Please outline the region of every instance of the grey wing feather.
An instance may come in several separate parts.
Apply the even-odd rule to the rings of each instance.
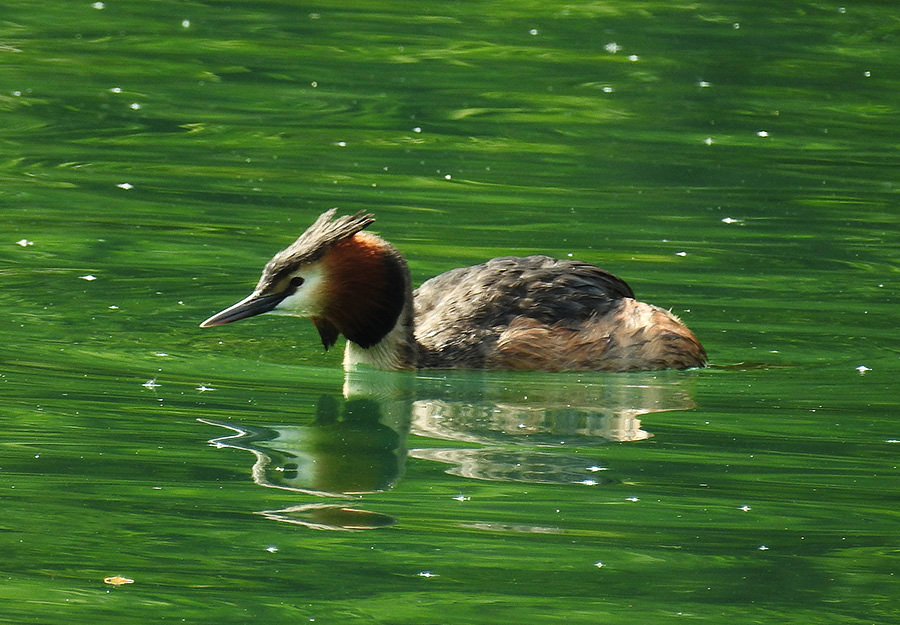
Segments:
[[[444,352],[445,357],[457,351],[460,358],[477,358],[466,365],[473,366],[490,351],[498,335],[516,317],[526,317],[548,325],[559,322],[579,323],[594,315],[603,315],[620,299],[635,296],[628,284],[614,275],[593,265],[576,261],[560,260],[544,256],[499,257],[480,265],[452,270],[425,282],[415,293],[416,336],[424,347]]]

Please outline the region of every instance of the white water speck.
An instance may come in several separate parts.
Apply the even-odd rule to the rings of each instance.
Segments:
[[[87,281],[93,281],[97,279],[96,276],[95,276],[91,274],[87,274],[89,275],[79,276],[79,280],[80,279]]]
[[[632,54],[627,57],[629,61],[633,62],[637,62],[638,61],[640,57],[638,55]]]
[[[538,29],[534,29],[534,28],[529,30],[529,34],[533,36],[535,36],[539,34],[539,33]]]
[[[617,43],[612,42],[605,45],[604,48],[607,52],[615,54],[622,49]]]
[[[599,483],[595,480],[589,479],[584,479],[586,480],[581,480],[576,482],[576,483],[588,486],[594,486],[598,484]]]
[[[593,465],[588,467],[587,466],[587,470],[593,472],[605,471],[608,468],[595,465]]]
[[[605,564],[601,561],[598,561],[594,563],[594,566],[598,568],[602,568],[604,565]]]
[[[873,370],[872,369],[864,365],[859,365],[856,369],[860,375],[863,375],[869,371]]]
[[[677,256],[683,257],[687,256],[687,252],[681,251],[676,253]]]
[[[707,81],[700,80],[697,84],[699,87],[704,88],[708,88],[712,85]]]
[[[127,182],[126,182],[115,185],[118,187],[124,190],[130,190],[134,188],[132,184]]]
[[[729,224],[742,224],[744,220],[727,217],[720,220],[724,223]]]
[[[767,131],[761,130],[756,133],[757,135],[758,136],[763,138],[768,137],[769,137],[769,133]]]
[[[269,545],[266,549],[267,552],[274,553],[278,551],[278,547],[274,545]]]
[[[347,145],[348,144],[344,141],[339,141],[335,143],[336,146],[341,147],[346,147]]]
[[[129,105],[132,110],[140,110],[141,108],[141,104],[137,103],[133,103]]]
[[[24,238],[16,242],[16,244],[22,247],[34,246],[34,242]]]
[[[451,180],[452,178],[451,174],[446,174],[444,177],[445,180]]]
[[[742,511],[747,512],[751,510],[752,509],[750,506],[744,505],[738,508],[738,509]]]
[[[157,383],[155,379],[151,379],[143,383],[142,386],[149,389],[154,389],[160,386],[161,385]]]
[[[207,385],[202,384],[195,389],[201,392],[212,391],[216,390],[215,388],[206,386]]]
[[[453,497],[453,499],[460,502],[469,501],[470,499],[471,498],[462,494],[456,495],[458,496]]]
[[[118,94],[122,92],[122,89],[119,87],[114,87],[108,90],[112,93]]]
[[[102,2],[97,1],[91,4],[91,8],[98,10],[102,10],[105,8],[105,4]]]
[[[419,577],[428,578],[438,577],[438,575],[428,570],[424,570],[426,571],[421,571],[417,574]]]
[[[770,549],[767,546],[763,545],[762,545],[757,548],[761,551],[766,551]]]
[[[630,497],[626,498],[626,501],[633,502],[637,502],[641,500],[637,497],[631,496],[633,497]]]
[[[189,28],[191,24],[190,21],[191,20],[185,19],[183,21],[182,19],[181,26],[184,28]]]
[[[422,128],[420,127],[415,127],[411,130],[415,133],[420,133],[422,132]]]

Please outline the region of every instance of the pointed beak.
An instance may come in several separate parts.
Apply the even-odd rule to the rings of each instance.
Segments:
[[[281,293],[262,295],[254,293],[237,303],[205,320],[200,324],[201,328],[217,326],[271,311],[289,294]]]

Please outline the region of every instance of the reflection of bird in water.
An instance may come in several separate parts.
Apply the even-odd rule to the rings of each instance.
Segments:
[[[705,351],[691,331],[669,311],[636,300],[631,289],[623,280],[591,264],[542,256],[495,258],[483,264],[456,269],[428,280],[413,294],[407,263],[395,247],[375,235],[361,231],[375,220],[365,213],[334,218],[335,208],[321,215],[291,246],[275,255],[266,266],[255,290],[249,297],[202,322],[201,327],[216,326],[266,312],[311,317],[327,350],[342,333],[348,340],[344,360],[345,368],[364,363],[382,369],[440,368],[627,371],[698,367],[706,365]]]
[[[315,420],[305,424],[250,426],[231,421],[200,419],[203,423],[228,429],[231,434],[209,440],[214,447],[248,450],[257,458],[250,472],[253,479],[260,486],[320,497],[337,498],[392,489],[403,473],[407,455],[406,442],[409,429],[409,408],[399,413],[393,410],[392,402],[366,398],[343,399],[330,395],[322,395],[316,406]],[[392,525],[397,520],[389,515],[359,508],[354,504],[308,502],[282,509],[258,511],[262,515],[271,519],[317,529],[348,530],[370,529]]]
[[[323,395],[318,402],[315,422],[304,425],[293,424],[263,427],[242,425],[235,423],[201,419],[205,423],[231,429],[235,434],[210,440],[215,446],[242,449],[252,452],[258,458],[253,470],[254,481],[264,486],[324,496],[335,496],[389,490],[402,475],[406,454],[405,441],[409,426],[409,417],[396,421],[383,414],[381,402],[372,399],[360,398],[340,402],[334,397]]]

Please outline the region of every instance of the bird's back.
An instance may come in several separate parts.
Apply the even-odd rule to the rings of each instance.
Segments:
[[[420,366],[433,367],[563,369],[603,369],[596,362],[608,346],[610,323],[625,302],[633,302],[634,293],[623,280],[604,270],[586,263],[543,256],[495,258],[483,264],[453,270],[426,281],[414,295],[416,338],[421,347]],[[570,354],[559,352],[567,346],[589,354],[588,358],[578,357],[579,362],[571,361]],[[597,324],[606,319],[601,338],[596,335]],[[592,337],[587,345],[582,344],[588,335]]]

